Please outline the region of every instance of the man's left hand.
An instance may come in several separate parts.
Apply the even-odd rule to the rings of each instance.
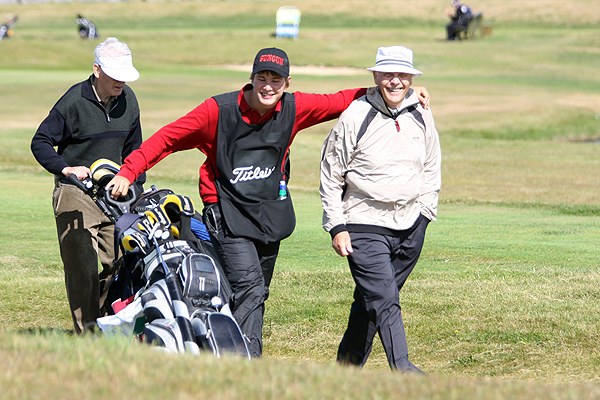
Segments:
[[[413,90],[417,93],[419,99],[424,109],[429,109],[430,105],[430,96],[426,88],[422,86],[413,86]]]
[[[117,199],[118,197],[127,196],[128,192],[130,184],[131,184],[128,179],[118,175],[117,175],[106,185],[105,189],[108,190],[112,188],[111,197],[113,199]]]

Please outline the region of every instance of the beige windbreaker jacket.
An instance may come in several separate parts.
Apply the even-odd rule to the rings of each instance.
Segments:
[[[391,112],[386,106],[376,87],[368,89],[367,95],[356,100],[344,111],[324,142],[321,154],[321,180],[320,191],[323,209],[323,227],[328,233],[334,228],[339,229],[351,224],[370,225],[396,230],[404,230],[410,228],[421,214],[433,222],[437,217],[438,193],[441,187],[441,152],[438,135],[431,112],[422,107],[415,92],[411,88],[403,101],[401,113],[394,119]]]

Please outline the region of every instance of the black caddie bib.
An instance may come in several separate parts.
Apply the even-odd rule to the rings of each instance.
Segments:
[[[219,107],[219,117],[217,135],[216,167],[218,172],[215,182],[223,218],[228,229],[235,236],[245,237],[267,243],[278,241],[288,237],[295,229],[295,215],[289,191],[287,197],[282,201],[279,196],[279,182],[290,178],[284,175],[284,167],[287,160],[290,141],[295,119],[295,100],[293,94],[284,93],[281,99],[281,111],[264,123],[253,125],[244,122],[238,104],[239,91],[219,95],[214,97]]]

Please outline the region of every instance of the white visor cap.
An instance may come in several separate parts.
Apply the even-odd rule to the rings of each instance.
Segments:
[[[137,69],[133,66],[132,57],[131,55],[123,55],[125,56],[111,57],[96,57],[95,61],[106,75],[117,81],[124,82],[129,82],[136,81],[140,75]]]

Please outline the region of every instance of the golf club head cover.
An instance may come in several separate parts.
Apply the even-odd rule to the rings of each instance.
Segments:
[[[177,238],[189,241],[193,241],[196,239],[191,229],[191,220],[195,213],[195,208],[193,202],[189,197],[173,194],[169,194],[169,195],[162,197],[159,202],[160,206],[165,212],[173,224],[177,224]]]
[[[154,219],[149,217],[148,215],[145,215],[138,220],[136,225],[139,230],[147,235],[149,234],[153,227],[154,221]]]
[[[152,224],[159,223],[163,229],[170,229],[171,221],[168,216],[163,207],[160,204],[159,206],[147,211],[144,213],[150,220]]]
[[[125,231],[126,232],[130,233],[132,228],[134,231],[142,233],[143,231],[139,229],[140,221],[145,218],[137,214],[130,213],[126,213],[117,219],[115,226],[114,237],[115,243],[114,247],[115,253],[115,259],[119,259],[119,246],[123,247],[122,241],[125,235]]]
[[[92,180],[96,185],[101,186],[105,186],[120,170],[120,166],[116,163],[108,159],[99,159],[93,163],[90,169]]]
[[[190,217],[194,216],[195,210],[194,203],[189,197],[180,195],[170,194],[165,196],[160,199],[159,203],[163,208],[169,217],[172,222],[178,222],[181,215],[184,215]]]
[[[128,251],[132,251],[138,248],[145,254],[147,253],[150,245],[150,243],[146,235],[142,234],[140,231],[133,227],[131,227],[123,233],[121,244],[124,250]]]

